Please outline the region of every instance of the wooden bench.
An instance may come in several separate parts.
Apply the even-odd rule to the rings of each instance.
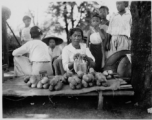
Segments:
[[[49,94],[51,93],[47,90],[35,89],[36,90],[28,88],[27,86],[23,85],[23,89],[22,92],[25,88],[25,90],[29,90],[34,93],[35,90],[35,94],[27,94],[22,95],[15,92],[16,90],[17,92],[16,88],[14,89],[15,88],[11,89],[8,89],[8,92],[4,92],[5,90],[5,88],[3,88],[3,96],[19,96],[17,97],[26,96],[98,96],[98,104],[97,109],[101,110],[103,109],[104,101],[104,96],[133,96],[134,94],[133,89],[132,91],[132,86],[130,85],[122,85],[121,84],[120,89],[116,90],[103,90],[93,91],[82,93],[76,94],[78,93],[70,94]],[[6,90],[10,85],[11,87],[11,84],[7,86],[2,86],[5,87],[6,87]],[[9,91],[13,93],[6,94],[9,92]],[[18,82],[20,82],[23,80],[18,80]],[[21,85],[17,85],[14,87],[19,86]],[[13,81],[16,79],[11,80]]]
[[[104,109],[103,108],[104,103],[103,105],[104,102],[104,96],[133,96],[134,94],[134,92],[131,85],[123,85],[119,87],[121,88],[120,89],[113,91],[111,90],[99,91],[98,96],[98,109],[100,110]]]

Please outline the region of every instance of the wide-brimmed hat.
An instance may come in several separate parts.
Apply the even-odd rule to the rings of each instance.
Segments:
[[[42,41],[46,43],[48,46],[49,42],[50,39],[54,39],[57,46],[58,45],[63,43],[63,39],[60,38],[53,35],[49,36],[46,36]]]

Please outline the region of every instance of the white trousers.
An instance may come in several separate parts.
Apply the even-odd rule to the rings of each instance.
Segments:
[[[30,59],[24,56],[20,56],[22,57],[14,57],[14,68],[15,74],[16,76],[31,75],[39,75],[39,72],[44,70],[47,71],[48,76],[49,75],[53,75],[52,64],[51,62],[41,63],[43,62],[32,62],[32,63],[28,60]]]
[[[112,36],[110,43],[110,52],[109,50],[106,54],[106,58],[110,57],[110,56],[116,52],[123,50],[130,50],[131,46],[131,41],[125,36]]]

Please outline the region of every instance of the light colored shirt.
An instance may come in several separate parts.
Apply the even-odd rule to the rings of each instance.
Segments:
[[[108,33],[112,35],[127,35],[125,36],[130,37],[131,29],[132,21],[132,17],[130,12],[129,11],[125,11],[127,12],[125,13],[122,15],[121,15],[118,13],[115,14],[111,17],[109,26],[107,32]]]
[[[57,56],[60,56],[62,52],[60,48],[58,47],[60,46],[56,46],[53,50],[49,47],[48,46],[49,52],[49,54],[51,58],[52,59]]]
[[[64,70],[67,71],[69,70],[68,65],[70,62],[74,62],[74,59],[73,58],[76,53],[85,54],[89,57],[93,59],[94,62],[95,60],[89,49],[89,48],[86,47],[86,44],[82,43],[80,43],[80,49],[77,49],[73,47],[71,43],[69,45],[64,47],[62,51],[62,62]]]
[[[31,38],[30,31],[31,27],[25,27],[21,29],[21,41],[24,41],[22,40],[27,41],[33,40]]]
[[[51,61],[48,49],[48,47],[45,43],[40,40],[34,40],[30,41],[24,44],[24,45],[17,49],[13,51],[13,56],[20,56],[26,53],[29,53],[29,58],[31,62],[47,61]]]
[[[90,36],[90,42],[93,44],[98,44],[102,42],[102,40],[99,32],[93,32]]]

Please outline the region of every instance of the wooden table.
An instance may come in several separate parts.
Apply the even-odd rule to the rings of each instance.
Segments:
[[[31,96],[98,96],[98,109],[100,109],[100,111],[103,107],[104,96],[130,96],[134,95],[134,92],[132,90],[132,86],[130,85],[123,85],[119,86],[119,89],[118,89],[115,87],[119,85],[117,84],[120,84],[118,80],[110,80],[108,81],[110,85],[109,87],[97,86],[92,87],[88,88],[83,88],[79,90],[71,90],[69,87],[69,85],[65,85],[62,90],[58,91],[51,92],[47,89],[41,89],[33,88],[29,88],[23,80],[23,77],[19,77],[21,78],[15,78],[11,80],[4,81],[3,86],[3,96],[16,96],[20,97]]]

